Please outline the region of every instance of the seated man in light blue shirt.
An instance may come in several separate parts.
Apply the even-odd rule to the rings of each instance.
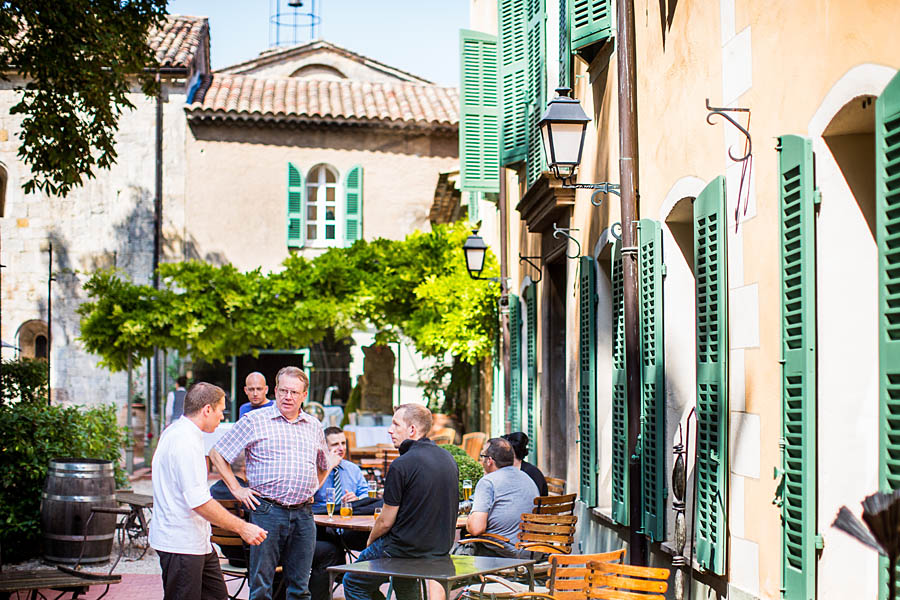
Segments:
[[[315,514],[324,514],[326,510],[326,490],[333,487],[336,492],[335,504],[338,510],[342,501],[355,501],[367,497],[368,491],[368,484],[360,468],[355,464],[345,459],[347,452],[347,443],[346,436],[339,427],[329,427],[324,430],[326,441],[329,451],[341,457],[341,461],[325,479],[322,485],[315,494],[312,509]]]

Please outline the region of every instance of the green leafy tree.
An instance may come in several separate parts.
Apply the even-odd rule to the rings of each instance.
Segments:
[[[64,196],[74,187],[82,184],[84,177],[94,178],[96,167],[108,168],[117,158],[114,139],[120,117],[126,109],[134,108],[127,95],[135,77],[145,95],[155,94],[156,87],[152,68],[157,63],[146,40],[150,27],[160,24],[165,15],[166,0],[67,0],[63,2],[40,0],[11,0],[0,3],[0,57],[7,68],[15,71],[24,79],[21,98],[10,110],[11,114],[23,116],[19,156],[30,167],[32,175],[23,186],[26,194],[36,190]]]

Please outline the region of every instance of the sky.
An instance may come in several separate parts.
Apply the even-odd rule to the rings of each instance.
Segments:
[[[314,1],[321,20],[316,36],[347,49],[440,84],[457,87],[459,82],[459,29],[468,27],[470,0],[305,0],[300,12],[308,12]],[[286,0],[169,0],[168,13],[209,17],[211,40],[211,67],[217,69],[251,58],[269,47],[269,17],[275,1],[280,2],[283,11],[287,11]],[[309,28],[300,28],[296,34],[299,43],[309,40]],[[294,35],[283,29],[283,35]]]

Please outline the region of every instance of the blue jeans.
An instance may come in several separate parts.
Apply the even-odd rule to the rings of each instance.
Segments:
[[[251,513],[251,522],[266,530],[267,536],[263,543],[257,546],[250,546],[249,571],[250,600],[271,600],[273,592],[273,583],[276,567],[281,563],[286,587],[286,600],[310,600],[310,594],[308,586],[316,539],[316,530],[313,516],[309,507],[288,510],[260,498],[260,503]]]
[[[384,598],[379,589],[382,584],[388,581],[388,577],[383,577],[346,573],[343,578],[345,600],[383,600]],[[393,578],[393,587],[397,600],[418,600],[420,596],[420,581],[416,579],[402,578]],[[366,561],[390,557],[383,549],[385,538],[381,536],[360,553],[356,562]]]

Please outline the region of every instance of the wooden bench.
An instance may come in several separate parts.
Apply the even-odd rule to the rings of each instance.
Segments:
[[[109,585],[121,583],[121,575],[85,574],[80,576],[63,572],[57,569],[41,569],[37,570],[5,571],[0,572],[0,599],[8,599],[13,592],[35,592],[40,589],[51,589],[65,593],[68,592],[72,593],[72,598],[76,598],[80,595],[86,593],[91,585],[107,585],[106,589],[98,598],[102,598],[108,591]]]

